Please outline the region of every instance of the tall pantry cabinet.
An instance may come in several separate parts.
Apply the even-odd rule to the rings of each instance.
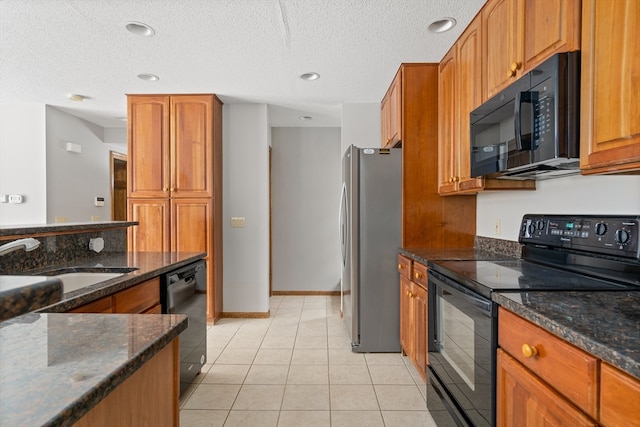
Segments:
[[[207,319],[216,321],[220,318],[222,311],[222,230],[221,226],[222,204],[222,103],[215,95],[207,94],[190,95],[128,95],[128,219],[140,223],[129,229],[128,244],[130,251],[186,252],[207,252]]]

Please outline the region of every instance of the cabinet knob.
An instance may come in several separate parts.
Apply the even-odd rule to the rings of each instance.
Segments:
[[[422,273],[416,272],[414,275],[416,279],[420,279],[422,275],[420,274]]]
[[[400,263],[398,263],[398,269],[401,270],[403,269],[403,265]]]
[[[516,61],[514,61],[511,65],[509,70],[508,77],[514,77],[519,69],[522,67],[522,62]]]
[[[531,358],[537,355],[538,351],[536,347],[525,343],[522,347],[522,351],[523,355],[527,358]]]
[[[163,187],[162,191],[164,192],[168,191],[168,188],[167,187]]]

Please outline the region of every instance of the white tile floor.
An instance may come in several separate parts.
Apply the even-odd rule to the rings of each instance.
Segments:
[[[317,296],[275,296],[270,299],[271,319],[224,319],[208,329],[208,362],[181,399],[180,423],[182,427],[219,426],[302,427],[415,426],[434,427],[435,423],[426,409],[424,384],[410,362],[399,353],[361,354],[351,352],[348,334],[339,315],[339,297]]]

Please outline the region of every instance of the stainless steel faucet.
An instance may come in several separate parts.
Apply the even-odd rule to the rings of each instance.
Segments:
[[[10,242],[0,246],[0,256],[4,255],[8,253],[19,249],[23,249],[28,252],[37,249],[40,245],[40,241],[33,238],[24,238]]]

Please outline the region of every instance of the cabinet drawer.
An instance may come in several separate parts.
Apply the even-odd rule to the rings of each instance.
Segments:
[[[117,293],[113,295],[113,313],[140,313],[160,303],[160,279],[157,277],[130,288]]]
[[[598,393],[598,360],[594,357],[522,318],[500,307],[498,319],[498,344],[513,357],[592,417],[596,418],[596,405]],[[536,354],[527,354],[526,346],[530,346]]]
[[[112,313],[112,300],[111,295],[91,302],[87,304],[80,306],[68,311],[70,313]]]
[[[411,270],[412,260],[402,255],[398,255],[398,272],[403,276],[410,279],[411,277]]]
[[[638,404],[640,401],[640,380],[637,379],[605,363],[601,363],[601,378],[600,417],[600,421],[603,426],[631,426],[640,421],[640,407]]]
[[[425,265],[415,262],[413,264],[413,271],[412,280],[426,288],[427,286],[427,268]]]

